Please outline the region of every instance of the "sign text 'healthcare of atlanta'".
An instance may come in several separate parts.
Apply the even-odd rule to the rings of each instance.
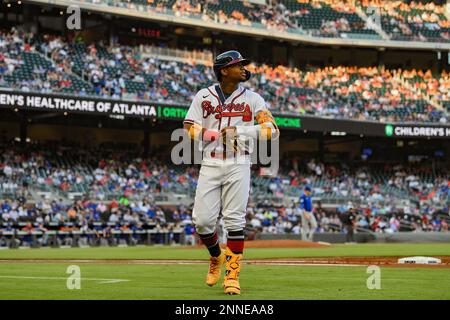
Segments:
[[[51,97],[30,95],[12,94],[6,94],[2,93],[0,96],[0,105],[5,106],[33,108],[33,109],[60,110],[76,112],[86,112],[107,113],[138,116],[157,116],[156,110],[155,106],[137,104],[118,101],[111,101],[95,100],[87,98],[82,98],[78,99],[59,97]]]

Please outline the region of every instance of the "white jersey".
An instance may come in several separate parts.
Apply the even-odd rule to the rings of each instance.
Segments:
[[[221,129],[228,126],[253,126],[254,124],[256,115],[261,111],[267,109],[264,99],[258,94],[241,86],[239,86],[226,100],[218,84],[200,90],[194,98],[184,120],[184,123],[197,124],[208,130],[212,130],[220,132]],[[237,140],[239,152],[238,157],[240,157],[241,153],[248,154],[252,152],[252,143],[250,138],[240,136]],[[216,153],[220,153],[224,152],[223,147],[219,140],[214,142],[205,142],[205,145],[199,144],[203,151],[212,150]],[[204,152],[202,164],[221,164],[222,160],[209,157],[209,152]]]

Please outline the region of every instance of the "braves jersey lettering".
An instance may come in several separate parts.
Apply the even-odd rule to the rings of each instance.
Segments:
[[[242,117],[244,122],[248,122],[253,120],[251,110],[249,105],[244,102],[238,104],[232,103],[225,105],[217,105],[215,108],[209,100],[203,100],[201,104],[203,112],[203,118],[207,118],[211,115],[214,115],[215,118],[218,119],[225,117]]]
[[[208,130],[218,131],[227,126],[254,126],[255,117],[259,112],[266,109],[266,105],[264,100],[259,94],[239,86],[226,100],[221,92],[217,92],[216,86],[213,85],[207,88],[201,89],[194,98],[186,115],[184,123],[196,123]],[[244,152],[250,153],[249,146],[249,137],[239,136],[237,140],[240,150]],[[215,141],[210,144],[214,149],[215,153],[224,152],[223,147],[219,141]],[[203,162],[207,162],[213,164],[215,160],[208,159],[205,152]],[[206,145],[199,144],[203,151]],[[218,97],[222,95],[223,101]]]

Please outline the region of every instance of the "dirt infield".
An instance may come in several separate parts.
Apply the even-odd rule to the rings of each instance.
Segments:
[[[299,240],[255,240],[251,241],[245,241],[245,248],[316,248],[327,247],[330,245],[323,243],[311,242]]]
[[[266,259],[243,260],[243,264],[256,265],[289,266],[364,266],[374,265],[390,267],[409,268],[441,268],[450,269],[450,256],[433,256],[440,259],[442,263],[437,265],[409,264],[399,264],[397,260],[406,256],[377,257],[359,256],[345,256],[343,257],[314,257]],[[2,259],[0,264],[9,263],[76,263],[99,264],[131,264],[140,265],[183,264],[207,264],[207,260],[152,259],[51,259]],[[254,240],[245,242],[245,248],[326,248],[331,245],[327,243],[319,243],[297,240]],[[203,248],[203,245],[184,247],[187,250]],[[220,246],[225,247],[225,245]]]
[[[254,240],[250,241],[245,241],[245,248],[320,248],[329,247],[329,244],[323,243],[312,242],[300,240]],[[203,245],[195,245],[197,246],[186,247],[189,248],[196,248],[194,249],[204,248]],[[225,245],[220,245],[224,248],[225,248]]]
[[[397,262],[400,257],[331,257],[309,258],[294,258],[272,259],[247,260],[243,260],[243,264],[256,265],[287,266],[361,266],[376,265],[382,267],[415,268],[439,268],[450,269],[450,256],[436,256],[442,260],[442,264],[436,265],[408,264],[398,264]],[[174,264],[184,265],[201,264],[207,264],[207,260],[156,260],[116,259],[28,259],[2,259],[0,264],[11,263],[64,263],[109,264],[149,265]]]
[[[414,264],[399,264],[397,259],[404,258],[404,256],[400,257],[316,257],[312,258],[308,257],[299,259],[298,258],[288,259],[283,259],[283,263],[287,264],[290,262],[297,265],[305,264],[320,265],[356,265],[365,266],[372,265],[393,267],[410,268],[450,268],[450,256],[435,256],[433,257],[441,259],[441,264],[434,265]],[[258,264],[264,264],[264,260],[258,260]]]

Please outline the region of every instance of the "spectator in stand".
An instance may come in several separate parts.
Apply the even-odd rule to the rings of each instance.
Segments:
[[[350,207],[347,212],[346,212],[342,214],[341,215],[342,224],[344,225],[346,237],[346,243],[354,243],[355,241],[354,236],[354,232],[356,217],[356,213],[354,208]]]
[[[104,203],[89,198],[65,204],[63,200],[53,201],[43,198],[31,205],[21,196],[0,201],[1,221],[8,222],[32,221],[45,226],[52,221],[61,225],[73,223],[86,230],[92,230],[94,222],[126,223],[130,226],[148,222],[164,225],[171,221],[191,223],[191,212],[182,206],[165,212],[146,195],[154,193],[155,185],[162,184],[171,191],[175,187],[189,195],[198,178],[198,168],[187,168],[175,171],[165,162],[152,157],[144,159],[128,151],[122,152],[101,146],[86,150],[77,146],[72,147],[39,143],[31,143],[23,150],[16,144],[0,144],[0,183],[9,183],[14,180],[20,186],[27,180],[29,189],[40,188],[42,181],[49,180],[48,189],[57,190],[60,186],[55,181],[64,177],[69,181],[76,179],[78,170],[85,172],[82,183],[88,192],[103,179],[112,186],[111,190],[120,201],[114,200]],[[365,166],[342,163],[329,164],[307,158],[295,160],[291,168],[288,164],[280,171],[279,176],[261,184],[254,184],[253,189],[257,192],[269,185],[274,197],[299,196],[298,184],[311,184],[316,196],[358,197],[364,206],[356,208],[356,215],[366,217],[356,219],[358,226],[378,232],[397,232],[399,227],[428,231],[448,229],[448,222],[439,220],[439,213],[445,212],[449,196],[449,172],[447,167],[436,167],[433,171],[428,164],[376,165]],[[257,206],[249,206],[249,226],[264,232],[291,231],[299,221],[291,206],[278,206],[262,200]],[[341,231],[341,226],[335,214],[317,208],[315,215],[319,224],[318,231]],[[395,197],[416,198],[419,204],[396,207],[389,192],[385,191],[387,187],[401,193]],[[71,169],[57,165],[64,156],[79,160]],[[398,214],[420,218],[419,225],[398,218]],[[374,177],[381,175],[387,183],[374,183]],[[44,175],[38,178],[33,172],[38,168]],[[102,237],[104,225],[98,227],[97,233]],[[140,178],[153,179],[154,185]],[[91,170],[86,163],[97,164]],[[431,184],[426,177],[434,177]],[[99,179],[94,178],[100,172]]]
[[[27,246],[34,247],[36,243],[35,242],[33,233],[35,230],[31,222],[28,222],[25,227],[24,227],[20,230],[23,231],[27,233],[23,238],[22,240],[22,244],[24,244]]]
[[[353,118],[361,120],[404,121],[432,121],[445,123],[449,118],[441,109],[428,104],[424,113],[396,113],[391,111],[414,108],[423,102],[427,93],[435,101],[450,102],[450,86],[446,85],[449,77],[445,71],[437,77],[428,72],[417,72],[418,79],[407,70],[399,71],[368,67],[329,67],[303,71],[282,66],[254,65],[252,71],[255,75],[249,83],[253,90],[263,95],[271,109],[282,112],[323,116]],[[16,38],[18,47],[37,53],[50,51],[56,65],[55,69],[46,69],[41,66],[33,67],[40,76],[17,83],[8,83],[13,87],[18,86],[24,90],[44,90],[48,92],[72,88],[74,77],[68,77],[73,70],[84,70],[93,92],[101,96],[118,98],[132,96],[146,100],[188,103],[199,87],[214,81],[214,76],[209,67],[205,70],[195,63],[180,63],[163,61],[153,58],[141,58],[136,52],[138,48],[118,45],[108,47],[101,43],[91,45],[65,42],[63,38],[45,35],[38,47],[26,46],[31,36],[13,29],[3,36],[6,43],[13,43]],[[325,22],[334,24],[331,29],[347,30],[348,26],[343,17],[341,20]],[[59,177],[55,181],[61,184],[61,188],[68,189],[72,182]],[[402,84],[405,78],[413,80],[414,91]],[[133,89],[130,83],[139,83],[144,85],[145,89]],[[12,50],[0,50],[4,61]],[[13,68],[21,68],[21,62],[7,64]],[[56,88],[49,87],[51,81],[61,84]],[[6,66],[2,67],[0,61],[0,69],[3,74],[7,73]],[[336,5],[337,10],[347,10]],[[350,76],[357,79],[350,82]],[[101,198],[101,190],[96,190]]]

